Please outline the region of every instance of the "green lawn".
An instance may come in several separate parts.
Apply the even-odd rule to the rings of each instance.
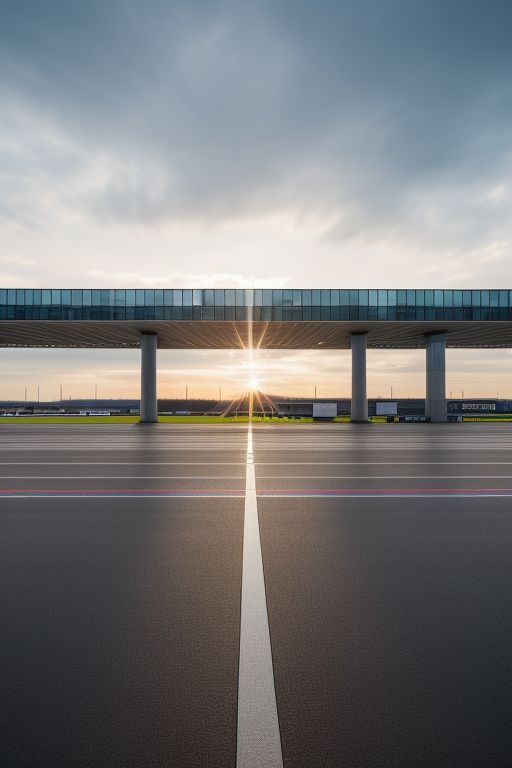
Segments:
[[[105,416],[55,416],[36,416],[0,417],[0,424],[26,423],[31,424],[41,423],[62,424],[66,423],[73,424],[97,424],[102,423],[119,424],[138,423],[139,417],[135,415]],[[159,416],[159,422],[164,423],[193,424],[203,424],[248,423],[248,416],[213,416],[192,415],[190,416]],[[285,418],[255,417],[253,422],[267,422],[291,424],[298,423],[311,423],[313,418],[289,419]]]
[[[0,424],[18,424],[22,423],[35,424],[99,424],[103,423],[118,424],[134,424],[139,422],[139,417],[135,415],[105,416],[59,416],[38,416],[0,417]],[[223,424],[234,423],[245,424],[249,421],[248,416],[229,416],[225,417],[210,415],[192,415],[190,416],[159,416],[159,422],[164,423],[191,424]],[[285,425],[313,423],[313,419],[309,417],[293,418],[262,417],[256,416],[252,421]],[[512,415],[499,415],[488,417],[465,417],[465,422],[475,421],[482,422],[512,421]],[[369,420],[374,423],[386,423],[385,417],[373,417]],[[348,416],[340,416],[333,421],[348,423],[350,420]]]

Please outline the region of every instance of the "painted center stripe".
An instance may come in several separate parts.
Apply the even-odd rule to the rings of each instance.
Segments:
[[[246,496],[245,503],[242,582],[239,671],[237,739],[237,768],[283,768],[282,753],[274,684],[273,668],[259,530],[252,445],[252,432],[249,426],[247,454]]]

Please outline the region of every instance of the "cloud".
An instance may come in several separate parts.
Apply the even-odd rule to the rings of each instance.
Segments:
[[[3,93],[8,105],[13,97],[32,111],[35,120],[54,121],[59,131],[88,155],[91,171],[78,192],[76,202],[103,222],[223,221],[294,210],[297,220],[315,210],[338,220],[323,233],[331,242],[385,239],[445,249],[488,241],[492,230],[508,230],[508,208],[500,197],[511,181],[511,51],[506,31],[512,10],[507,2],[410,4],[404,0],[333,3],[280,2],[142,3],[138,0],[62,4],[54,0],[48,3],[8,4],[3,25]]]
[[[0,254],[0,264],[9,264],[21,266],[33,266],[37,263],[35,260],[27,258],[17,254]]]
[[[233,273],[211,273],[203,274],[176,272],[163,275],[151,275],[140,272],[127,273],[121,272],[111,273],[100,270],[91,270],[88,274],[95,282],[110,286],[153,287],[196,288],[281,288],[290,282],[289,278],[283,277],[271,277],[261,278],[250,275]]]

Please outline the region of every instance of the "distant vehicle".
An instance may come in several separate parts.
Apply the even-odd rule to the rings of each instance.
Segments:
[[[314,420],[325,420],[332,419],[336,418],[337,414],[337,402],[313,402],[313,411],[312,415]]]
[[[376,415],[395,416],[397,415],[397,402],[396,401],[392,402],[376,402]]]
[[[420,422],[423,423],[430,422],[432,418],[425,416],[417,415],[419,416],[401,416],[399,419],[400,422],[412,423],[416,423]]]
[[[80,416],[110,416],[111,412],[110,411],[102,410],[81,410],[79,413]]]
[[[186,410],[177,410],[175,413],[175,415],[180,416],[186,416],[190,415],[190,411]]]

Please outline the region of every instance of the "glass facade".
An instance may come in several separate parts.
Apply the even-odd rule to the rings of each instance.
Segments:
[[[237,289],[16,289],[0,289],[0,320],[248,320],[248,304],[252,304],[252,314],[255,321],[291,321],[312,320],[335,321],[355,320],[372,321],[461,321],[512,320],[512,290],[472,290],[338,289],[334,290],[256,289],[249,291]]]

